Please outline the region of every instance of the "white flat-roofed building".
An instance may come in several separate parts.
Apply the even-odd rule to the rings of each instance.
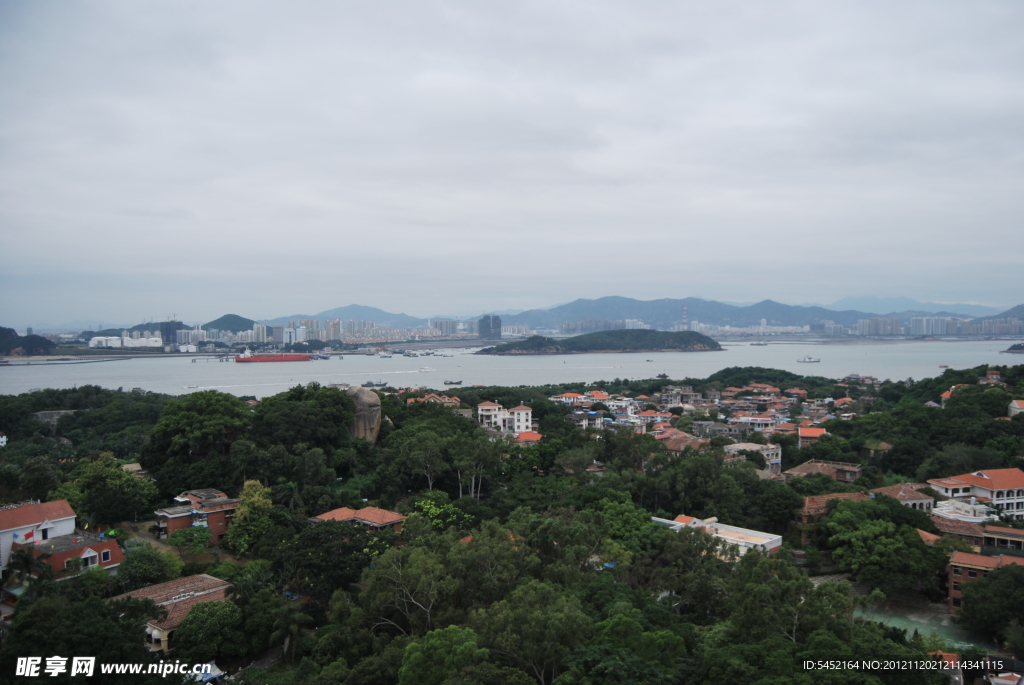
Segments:
[[[782,455],[781,446],[772,444],[766,445],[762,445],[754,443],[738,443],[725,446],[724,449],[727,454],[734,455],[742,451],[753,451],[760,452],[764,457],[767,465],[765,470],[771,473],[777,473],[781,471]]]
[[[737,546],[739,555],[743,556],[748,551],[755,549],[763,553],[769,553],[780,549],[782,545],[782,536],[727,525],[719,523],[715,517],[703,520],[691,516],[681,515],[672,520],[663,519],[656,517],[651,517],[653,522],[667,526],[673,530],[678,531],[688,527],[701,530],[729,544]]]
[[[483,426],[503,432],[518,434],[522,432],[532,430],[532,408],[525,405],[520,405],[511,409],[505,409],[500,403],[485,401],[477,405],[478,423]]]

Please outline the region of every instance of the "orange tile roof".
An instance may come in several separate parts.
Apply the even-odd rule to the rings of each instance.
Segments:
[[[584,397],[584,395],[576,393],[564,393],[561,395],[559,395],[559,397],[568,398],[580,398]]]
[[[540,441],[543,436],[537,432],[531,431],[524,431],[519,433],[516,439],[517,442],[533,442]]]
[[[398,513],[373,507],[366,507],[356,510],[344,507],[318,515],[316,518],[323,520],[346,521],[363,521],[378,526],[385,526],[395,524],[405,520],[404,516]]]
[[[1012,404],[1017,408],[1024,409],[1024,400],[1012,400]]]
[[[693,521],[696,517],[685,515],[679,515],[673,519],[676,522],[681,523],[688,524]]]
[[[948,519],[932,514],[930,517],[935,526],[943,533],[981,538],[984,536],[984,529],[973,523],[968,522],[955,519]]]
[[[826,429],[822,428],[806,427],[799,427],[799,436],[803,438],[804,437],[810,438],[811,437],[820,437],[826,433]]]
[[[531,411],[532,413],[532,408],[528,406],[524,405],[520,405],[516,407],[515,407],[509,411]]]
[[[993,569],[1000,568],[1009,565],[1017,565],[1024,566],[1024,558],[1007,555],[991,556],[955,551],[951,557],[950,562],[952,564]]]
[[[485,401],[485,402],[480,403],[476,406],[481,407],[502,407],[502,405],[498,403],[489,401]]]
[[[922,541],[928,546],[932,546],[941,539],[941,536],[930,533],[926,531],[920,529],[916,529],[917,532]]]
[[[997,490],[1024,488],[1024,470],[1017,468],[1007,468],[1005,469],[991,469],[978,471],[984,476],[978,476],[973,473],[951,476],[949,479],[988,489]]]
[[[56,501],[25,505],[0,511],[0,531],[9,530],[37,524],[47,521],[52,521],[77,516],[67,501],[62,499]]]

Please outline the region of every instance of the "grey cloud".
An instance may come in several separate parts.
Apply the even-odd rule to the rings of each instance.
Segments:
[[[730,300],[827,301],[851,294],[903,295],[925,300],[1009,303],[1024,299],[1012,276],[1024,255],[1019,233],[1024,138],[1023,11],[1016,2],[783,3],[407,3],[303,2],[139,3],[0,3],[0,230],[5,266],[0,271],[0,319],[20,325],[82,317],[129,321],[176,311],[203,320],[230,310],[260,318],[357,302],[410,313],[535,307],[584,296],[616,294],[645,298],[696,294]]]

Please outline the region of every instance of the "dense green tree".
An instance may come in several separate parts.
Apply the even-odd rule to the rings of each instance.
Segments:
[[[123,562],[119,565],[117,579],[126,592],[143,587],[172,580],[180,576],[182,564],[172,553],[163,553],[148,544],[127,550]]]
[[[181,658],[196,663],[202,663],[222,657],[240,656],[245,653],[246,641],[243,631],[243,613],[232,601],[199,603],[193,607],[174,633],[173,639],[176,653],[180,653]]]
[[[588,636],[593,622],[584,612],[579,600],[551,585],[527,578],[507,598],[487,608],[475,611],[472,616],[472,625],[481,636],[483,643],[533,675],[541,685],[553,682],[563,669],[563,660]]]
[[[240,502],[235,515],[235,519],[225,535],[225,544],[231,549],[244,554],[269,531],[272,524],[270,517],[270,510],[274,507],[268,489],[257,481],[251,480],[246,482],[240,495]]]
[[[960,624],[982,633],[1002,638],[1006,637],[1013,621],[1019,621],[1024,614],[1024,566],[1016,565],[1009,565],[991,571],[984,577],[976,579],[962,585],[963,607],[955,620]]]
[[[183,561],[186,553],[196,554],[205,550],[212,538],[212,532],[206,527],[201,527],[197,526],[176,530],[170,535],[167,542],[172,547],[177,550]]]
[[[452,625],[445,628],[429,632],[419,641],[411,642],[406,646],[401,669],[399,673],[399,685],[442,685],[448,677],[460,674],[465,668],[485,662],[489,654],[488,650],[479,647],[476,633],[470,628],[462,628]]]
[[[156,655],[146,649],[145,625],[148,620],[158,618],[162,611],[150,601],[127,599],[114,602],[92,597],[77,601],[55,593],[31,603],[21,600],[10,631],[0,653],[0,671],[13,678],[16,657],[95,656],[97,663],[156,663]],[[71,683],[70,669],[58,677],[45,677],[48,682]],[[132,682],[145,683],[163,682],[159,676],[139,675]],[[93,678],[101,678],[98,664]],[[78,677],[73,682],[87,682]]]

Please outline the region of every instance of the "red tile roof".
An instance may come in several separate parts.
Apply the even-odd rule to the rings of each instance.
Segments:
[[[805,497],[801,513],[805,515],[813,515],[822,514],[827,511],[827,502],[831,500],[842,500],[861,501],[870,499],[870,496],[862,492],[856,492],[852,493],[836,493],[814,496]]]
[[[56,500],[56,501],[34,504],[28,504],[13,508],[0,511],[0,531],[15,529],[38,524],[47,521],[52,521],[77,516],[66,500]]]
[[[957,535],[965,535],[980,538],[984,536],[984,529],[973,523],[956,519],[949,519],[932,514],[930,518],[940,532]]]
[[[999,490],[1024,488],[1024,471],[1018,468],[1008,468],[1004,469],[990,469],[967,474],[952,476],[948,479],[992,490]],[[983,474],[982,476],[974,475],[978,473]]]
[[[916,529],[917,532],[922,541],[928,546],[932,546],[941,539],[941,536],[930,533],[926,531],[920,529]]]
[[[516,407],[515,407],[509,411],[531,411],[532,413],[532,408],[528,406],[524,405],[520,405]]]
[[[543,436],[537,432],[531,431],[524,431],[519,433],[515,440],[518,442],[536,442],[541,440]]]
[[[405,520],[404,516],[398,513],[373,507],[366,507],[356,510],[344,507],[318,515],[316,518],[323,520],[346,521],[363,521],[378,526],[385,526],[395,524]]]
[[[501,407],[502,405],[498,403],[489,401],[485,401],[485,402],[480,403],[476,406],[481,407]]]
[[[826,429],[822,428],[806,427],[799,427],[799,436],[802,438],[820,437],[826,433]]]
[[[917,490],[928,486],[925,484],[903,483],[874,489],[871,491],[892,497],[901,501],[933,499],[929,496]]]
[[[120,600],[130,597],[138,599],[150,599],[167,609],[169,615],[158,621],[151,621],[152,624],[164,630],[173,629],[179,625],[194,605],[214,601],[224,601],[231,586],[229,582],[204,574],[198,574],[148,587],[114,597],[111,601]]]

